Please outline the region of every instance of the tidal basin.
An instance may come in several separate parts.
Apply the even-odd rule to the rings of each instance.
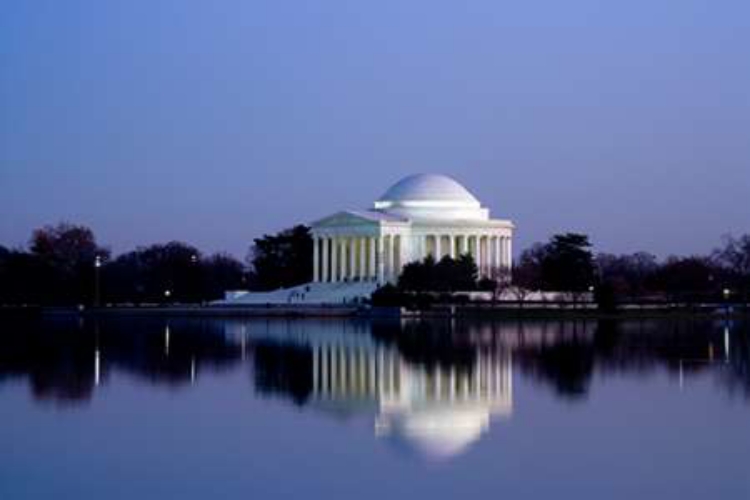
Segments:
[[[628,321],[500,321],[458,320],[418,321],[162,318],[61,316],[48,318],[5,320],[0,325],[0,445],[0,499],[50,498],[486,498],[704,498],[745,499],[750,497],[750,337],[748,324],[717,319],[683,319]]]

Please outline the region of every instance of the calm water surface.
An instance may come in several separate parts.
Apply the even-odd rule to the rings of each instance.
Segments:
[[[0,323],[0,499],[53,498],[358,498],[389,499],[490,498],[709,498],[750,499],[750,337],[746,324],[720,321],[564,322],[390,322],[291,320],[108,319],[98,320],[61,319]]]

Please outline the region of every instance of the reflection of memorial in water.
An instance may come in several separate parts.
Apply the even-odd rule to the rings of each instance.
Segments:
[[[268,324],[265,335],[256,329],[235,325],[253,337],[257,383],[259,372],[265,385],[269,379],[268,371],[272,367],[293,366],[305,369],[310,381],[310,393],[305,402],[315,408],[334,415],[373,415],[376,434],[398,447],[429,458],[446,458],[463,452],[487,431],[492,417],[509,417],[512,411],[512,358],[509,350],[484,347],[463,348],[472,354],[453,363],[444,359],[432,364],[421,363],[408,359],[396,347],[372,338],[369,326],[354,327],[350,324],[342,331],[328,327],[328,332],[317,331],[308,324],[301,330],[294,323],[282,324]],[[299,400],[299,387],[306,384],[290,373],[275,380],[288,384],[287,391]],[[259,359],[267,356],[284,356],[287,362]],[[245,337],[238,330],[234,338]]]
[[[491,416],[510,416],[512,409],[512,368],[510,352],[496,353],[476,351],[473,365],[467,369],[451,366],[436,366],[432,369],[411,363],[402,358],[395,349],[380,347],[369,351],[334,345],[319,345],[313,349],[313,389],[316,400],[324,404],[334,401],[359,401],[374,400],[377,408],[375,427],[377,435],[388,438],[398,445],[413,449],[428,457],[441,458],[456,455],[480,438],[489,426]]]

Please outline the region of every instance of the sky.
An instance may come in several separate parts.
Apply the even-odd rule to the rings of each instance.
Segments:
[[[599,252],[651,251],[657,255],[707,253],[720,244],[721,235],[750,233],[750,6],[746,0],[500,1],[380,0],[376,2],[337,1],[39,0],[5,0],[0,7],[0,245],[24,245],[35,227],[64,220],[91,226],[100,241],[119,253],[146,244],[176,240],[190,242],[206,252],[226,251],[243,258],[253,238],[344,209],[364,209],[401,177],[422,171],[449,174],[467,186],[498,218],[510,218],[517,224],[516,251],[561,231],[587,232]]]

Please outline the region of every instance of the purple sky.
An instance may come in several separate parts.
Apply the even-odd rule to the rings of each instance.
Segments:
[[[414,172],[443,172],[458,178],[500,217],[510,217],[518,224],[517,250],[564,229],[588,232],[599,250],[626,252],[644,249],[660,254],[708,252],[724,233],[750,233],[750,3],[745,0],[603,1],[452,2],[387,0],[374,2],[194,1],[6,0],[0,8],[0,245],[25,244],[33,227],[64,220],[89,224],[117,253],[141,244],[180,239],[207,251],[226,250],[243,257],[252,238],[344,208],[365,208],[398,178]]]

